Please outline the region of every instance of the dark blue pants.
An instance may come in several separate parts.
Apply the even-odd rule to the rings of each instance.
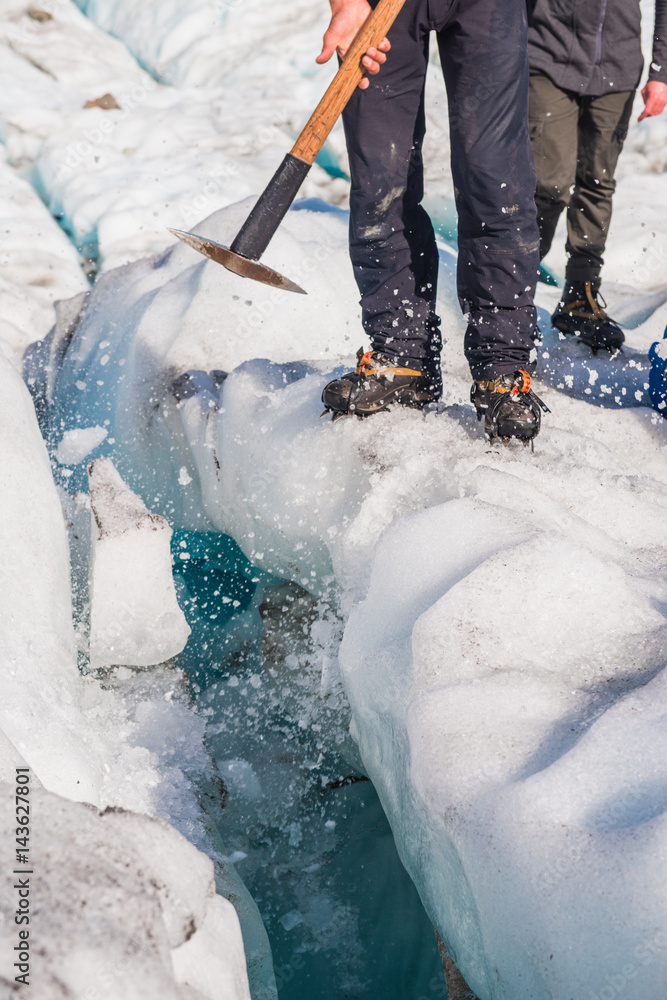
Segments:
[[[488,379],[522,368],[530,369],[536,318],[533,297],[539,264],[539,240],[534,199],[535,173],[528,131],[528,77],[525,0],[408,0],[391,30],[392,49],[384,66],[366,91],[356,91],[343,116],[351,169],[350,253],[361,296],[364,326],[374,347],[423,369],[438,363],[440,347],[439,321],[435,311],[438,258],[432,224],[421,204],[423,193],[422,144],[425,132],[424,93],[430,31],[436,32],[448,97],[452,169],[459,223],[458,296],[468,323],[464,348],[474,379]]]

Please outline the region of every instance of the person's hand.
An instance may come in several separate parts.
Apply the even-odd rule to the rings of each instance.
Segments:
[[[667,105],[667,84],[656,80],[649,80],[641,92],[645,106],[637,121],[641,121],[648,117],[660,115]]]
[[[372,10],[367,0],[331,0],[332,16],[330,24],[324,36],[322,51],[315,61],[319,64],[326,63],[336,52],[343,60],[350,45],[369,16]],[[361,62],[367,74],[376,75],[386,60],[386,53],[392,48],[389,41],[386,37],[377,48],[369,47]],[[370,84],[366,75],[360,82],[359,87],[365,90]]]

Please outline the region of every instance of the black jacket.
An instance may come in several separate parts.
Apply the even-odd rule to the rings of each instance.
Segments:
[[[560,88],[586,95],[598,96],[611,91],[630,91],[636,88],[642,75],[643,59],[641,48],[641,16],[639,0],[527,0],[529,17],[529,55],[531,71],[544,73]],[[656,0],[655,26],[653,56],[649,77],[667,83],[667,0]]]

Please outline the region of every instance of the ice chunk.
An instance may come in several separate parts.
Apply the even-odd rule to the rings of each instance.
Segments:
[[[164,519],[149,512],[143,503],[125,484],[109,459],[98,459],[90,467],[90,495],[93,525],[90,573],[90,657],[92,665],[128,664],[145,666],[162,662],[180,652],[185,645],[190,629],[178,604],[172,575],[170,544],[172,530]]]
[[[107,430],[99,426],[84,428],[76,428],[65,432],[55,452],[57,460],[64,465],[74,465],[79,463],[101,444],[107,436]]]

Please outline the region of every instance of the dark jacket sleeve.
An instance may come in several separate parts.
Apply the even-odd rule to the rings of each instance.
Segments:
[[[655,25],[653,51],[653,56],[650,68],[649,79],[667,83],[667,0],[656,0],[655,7]]]

